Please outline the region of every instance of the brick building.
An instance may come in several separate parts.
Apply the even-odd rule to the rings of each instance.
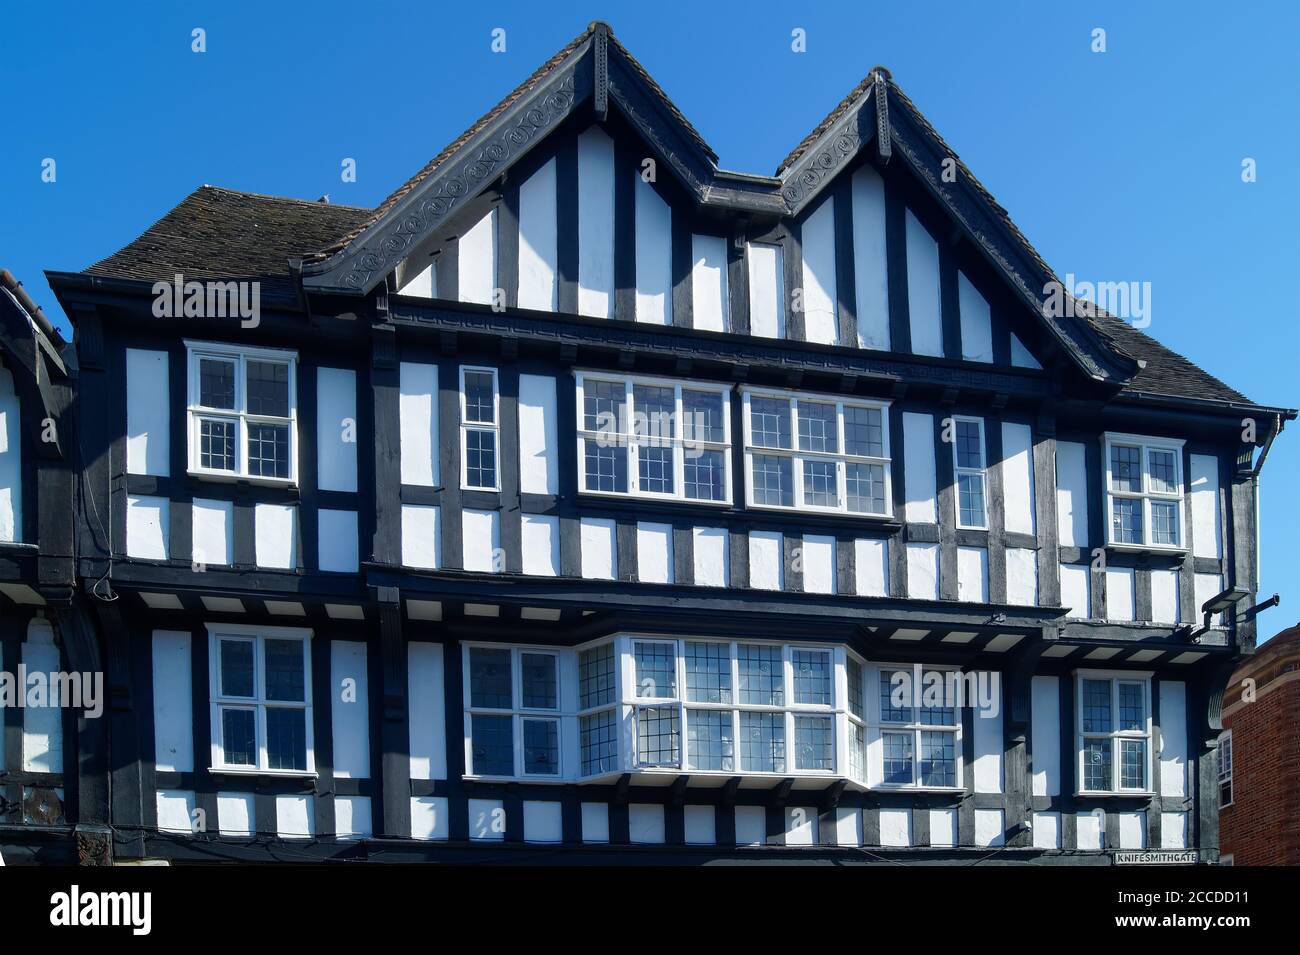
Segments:
[[[1280,633],[1249,658],[1234,672],[1225,696],[1224,731],[1220,739],[1219,779],[1222,858],[1237,865],[1300,865],[1300,623]],[[1253,700],[1246,684],[1253,680]]]

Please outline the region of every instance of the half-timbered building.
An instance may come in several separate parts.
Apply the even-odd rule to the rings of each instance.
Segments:
[[[1216,712],[1224,678],[1255,639],[1257,477],[1269,444],[1295,412],[1258,406],[1124,321],[1085,307],[1053,308],[1054,273],[883,68],[874,69],[769,176],[730,171],[604,23],[594,23],[374,210],[201,187],[128,246],[82,272],[49,274],[77,333],[83,481],[98,510],[78,509],[79,574],[107,653],[116,858],[460,860],[777,860],[800,856],[1107,861],[1114,850],[1169,847],[1216,859]],[[925,688],[961,677],[975,699],[897,695],[914,675]]]

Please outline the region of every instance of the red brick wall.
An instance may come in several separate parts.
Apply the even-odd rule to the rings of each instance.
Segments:
[[[1243,703],[1224,721],[1225,728],[1233,730],[1234,784],[1233,804],[1220,811],[1220,853],[1233,855],[1234,865],[1300,865],[1300,678],[1280,683],[1253,703]]]

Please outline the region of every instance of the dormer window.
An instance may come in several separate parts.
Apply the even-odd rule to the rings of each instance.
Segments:
[[[216,343],[187,342],[189,377],[188,435],[189,471],[196,475],[250,479],[263,482],[291,484],[296,481],[296,354],[292,351],[242,348]]]
[[[1109,433],[1104,436],[1106,471],[1108,544],[1119,547],[1173,550],[1183,549],[1182,524],[1183,479],[1182,474],[1182,441]]]

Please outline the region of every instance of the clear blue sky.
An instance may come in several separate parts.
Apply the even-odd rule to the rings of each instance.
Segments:
[[[53,316],[59,312],[41,271],[80,269],[127,243],[200,183],[369,206],[375,204],[592,19],[602,16],[656,77],[731,169],[770,173],[792,146],[875,64],[884,64],[1058,271],[1090,279],[1152,282],[1151,334],[1264,405],[1300,406],[1300,308],[1292,288],[1300,261],[1300,123],[1294,100],[1300,89],[1300,4],[1164,2],[970,2],[777,4],[763,0],[539,5],[535,2],[461,4],[320,0],[311,3],[167,2],[113,5],[48,1],[9,9],[0,39],[0,83],[7,113],[0,135],[0,259]],[[1264,475],[1262,595],[1281,591],[1284,605],[1261,618],[1261,636],[1300,620],[1300,424],[1277,441]],[[358,182],[339,182],[342,158],[357,159]],[[507,30],[507,52],[490,52],[490,30]],[[207,53],[191,53],[192,28],[207,30]],[[807,31],[807,53],[791,52],[791,29]],[[57,183],[41,183],[41,161],[57,160]],[[1257,160],[1258,182],[1240,181],[1244,157]],[[1091,30],[1106,29],[1107,52],[1091,52]]]

